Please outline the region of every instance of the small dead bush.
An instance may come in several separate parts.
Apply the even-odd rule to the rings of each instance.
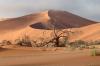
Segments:
[[[76,40],[78,41],[72,42],[69,43],[70,47],[78,48],[83,49],[81,48],[86,48],[88,44],[87,42],[80,40]]]
[[[11,45],[12,44],[11,41],[7,40],[4,40],[0,43],[3,45]]]
[[[15,44],[18,45],[23,46],[32,47],[32,44],[30,39],[29,36],[25,35],[23,37],[15,40]]]

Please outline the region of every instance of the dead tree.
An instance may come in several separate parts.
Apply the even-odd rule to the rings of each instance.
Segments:
[[[69,37],[72,32],[71,29],[56,29],[54,26],[53,31],[52,33],[54,34],[51,34],[52,38],[52,40],[50,41],[54,42],[56,47],[61,47],[63,45],[60,45],[60,38],[65,38],[65,41],[68,41]]]

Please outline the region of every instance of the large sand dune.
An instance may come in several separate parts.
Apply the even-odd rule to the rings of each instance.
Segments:
[[[0,40],[14,40],[26,34],[33,38],[34,39],[40,37],[44,37],[43,33],[45,32],[45,36],[49,36],[49,35],[52,30],[51,30],[55,24],[55,27],[59,29],[61,29],[65,28],[63,29],[71,28],[73,28],[71,29],[75,31],[75,33],[72,37],[71,40],[81,40],[79,39],[88,40],[99,40],[100,38],[100,24],[96,22],[86,19],[70,13],[68,12],[63,11],[49,10],[51,11],[47,11],[39,13],[32,14],[16,18],[8,19],[9,20],[0,21]]]

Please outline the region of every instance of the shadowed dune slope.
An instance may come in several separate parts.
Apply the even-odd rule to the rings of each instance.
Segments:
[[[75,39],[83,39],[87,38],[88,41],[89,39],[97,36],[97,37],[100,36],[99,31],[100,31],[99,28],[100,24],[96,22],[89,20],[73,14],[65,11],[50,10],[48,11],[42,12],[28,15],[16,18],[9,19],[4,21],[0,21],[0,40],[14,40],[24,35],[25,34],[30,35],[28,36],[34,37],[34,39],[38,37],[44,37],[43,34],[44,30],[46,32],[45,35],[46,36],[48,36],[52,30],[48,30],[48,29],[52,29],[53,27],[54,26],[59,29],[63,29],[64,27],[64,29],[69,28],[77,28],[75,29],[76,33],[79,32],[77,31],[82,32],[75,35],[71,38],[74,40]],[[98,26],[97,28],[95,27]],[[78,38],[75,38],[76,37]]]
[[[48,22],[42,22],[42,21],[35,24],[32,24],[31,26],[32,28],[41,29],[52,29],[54,25],[56,29],[57,28],[59,29],[70,28],[77,28],[89,25],[97,23],[97,22],[92,21],[81,17],[65,11],[61,11],[51,10],[49,12],[48,10],[48,14],[47,12],[49,18],[50,19],[46,21]]]
[[[54,25],[58,28],[63,28],[70,27],[74,28],[77,27],[81,27],[96,23],[96,22],[89,20],[86,19],[75,15],[68,12],[62,11],[51,10],[49,11],[42,12],[40,13],[32,14],[16,18],[9,19],[4,21],[0,21],[0,30],[16,29],[22,28],[30,25],[34,28],[37,28],[38,30],[38,25],[39,23],[39,28],[43,29],[42,28],[44,25],[45,29],[52,28],[52,25]]]

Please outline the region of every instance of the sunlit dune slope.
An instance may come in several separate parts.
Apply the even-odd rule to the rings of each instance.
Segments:
[[[21,37],[22,36],[24,36],[26,34],[30,36],[31,38],[35,39],[39,37],[49,36],[51,31],[52,31],[52,29],[55,25],[55,28],[59,29],[63,29],[72,28],[73,31],[75,27],[75,35],[72,36],[71,40],[85,39],[86,40],[93,40],[98,39],[96,40],[100,39],[99,37],[100,35],[99,31],[100,33],[99,27],[100,29],[100,24],[96,22],[89,20],[73,14],[65,11],[49,10],[50,11],[39,12],[41,13],[36,13],[20,17],[16,18],[9,19],[4,21],[0,21],[0,40],[14,40]]]

